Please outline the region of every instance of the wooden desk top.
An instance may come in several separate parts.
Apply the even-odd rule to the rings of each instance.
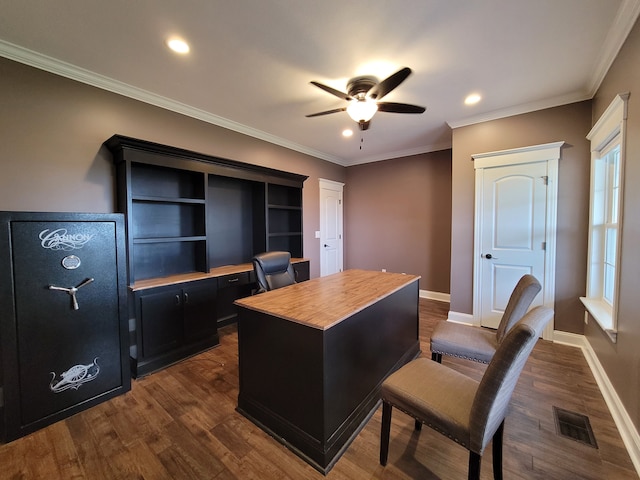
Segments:
[[[155,278],[137,281],[129,287],[131,291],[135,291],[162,286],[175,285],[187,282],[200,280],[228,275],[237,274],[247,272],[253,272],[253,267],[252,263],[246,263],[242,264],[230,265],[211,268],[209,272],[193,272],[173,275],[166,277]],[[308,261],[307,259],[301,258],[292,258],[290,263],[296,263]]]
[[[370,305],[409,284],[419,280],[420,276],[375,271],[357,270],[346,270],[346,271],[300,283],[237,300],[235,304],[241,307],[272,315],[315,328],[325,330],[358,312]]]

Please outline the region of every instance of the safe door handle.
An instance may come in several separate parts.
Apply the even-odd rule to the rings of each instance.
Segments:
[[[69,294],[71,298],[72,302],[72,306],[73,310],[79,310],[79,305],[76,296],[77,291],[81,288],[93,282],[95,280],[92,278],[87,278],[79,284],[77,286],[68,288],[64,287],[60,287],[53,285],[48,286],[49,290],[56,290],[65,292]]]

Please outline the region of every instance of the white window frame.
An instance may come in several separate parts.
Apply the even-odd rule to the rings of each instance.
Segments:
[[[620,251],[623,222],[623,197],[625,150],[625,136],[627,113],[627,104],[629,93],[617,95],[586,137],[591,143],[591,175],[589,229],[586,296],[580,298],[587,310],[614,343],[617,339],[617,318],[620,270]],[[613,254],[608,257],[614,259],[613,294],[611,299],[606,299],[605,290],[606,249],[607,243],[606,234],[609,229],[617,231]],[[618,149],[618,175],[612,174],[610,166],[610,157]],[[617,218],[611,219],[612,204],[617,204]]]

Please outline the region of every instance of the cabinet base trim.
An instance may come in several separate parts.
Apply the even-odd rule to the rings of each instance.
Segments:
[[[204,344],[200,343],[196,345],[190,345],[187,347],[172,351],[164,355],[148,359],[139,360],[134,358],[130,358],[131,367],[131,371],[134,378],[140,378],[172,365],[203,352],[219,346],[219,336],[218,335],[207,340]]]

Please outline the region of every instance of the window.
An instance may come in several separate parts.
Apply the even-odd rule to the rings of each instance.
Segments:
[[[619,256],[622,222],[622,192],[624,169],[624,140],[626,116],[626,109],[628,94],[622,94],[617,96],[593,128],[587,137],[591,142],[591,182],[590,205],[589,243],[586,297],[580,297],[588,311],[614,342],[616,341],[617,327],[616,319],[619,270]]]

